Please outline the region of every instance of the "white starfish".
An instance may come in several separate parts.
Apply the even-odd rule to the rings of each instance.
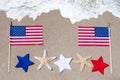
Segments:
[[[93,67],[92,66],[89,62],[88,60],[92,57],[90,56],[88,56],[84,58],[79,54],[78,53],[76,54],[79,59],[80,60],[73,60],[74,63],[81,64],[80,72],[81,71],[82,72],[85,66],[88,65],[89,67]]]
[[[55,56],[53,57],[47,57],[47,51],[45,49],[42,57],[35,56],[34,58],[38,60],[39,62],[40,60],[40,63],[37,69],[41,70],[40,69],[44,66],[48,66],[46,67],[50,70],[52,70],[52,68],[49,64],[49,62],[57,58]]]

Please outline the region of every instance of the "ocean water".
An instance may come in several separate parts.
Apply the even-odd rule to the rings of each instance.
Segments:
[[[105,12],[108,11],[110,12],[115,16],[120,18],[120,0],[0,0],[0,11],[5,11],[6,14],[8,18],[17,19],[19,21],[24,17],[28,15],[31,19],[32,17],[34,21],[38,15],[39,16],[43,13],[47,13],[52,10],[60,10],[61,15],[66,18],[69,18],[72,24],[73,23],[80,21],[84,19],[96,18],[99,16],[97,15],[101,15]]]

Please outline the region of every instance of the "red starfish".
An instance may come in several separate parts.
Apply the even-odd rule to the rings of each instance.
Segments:
[[[98,60],[91,60],[91,62],[92,62],[94,66],[92,70],[92,72],[98,71],[102,74],[104,75],[104,68],[108,67],[109,65],[104,62],[103,61],[102,55]]]

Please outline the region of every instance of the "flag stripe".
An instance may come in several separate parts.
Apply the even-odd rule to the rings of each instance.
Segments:
[[[94,28],[94,26],[80,26],[77,28]]]
[[[98,41],[79,41],[79,43],[109,43],[109,41],[102,41],[104,42]]]
[[[26,26],[26,32],[25,30],[26,34],[25,36],[10,36],[10,45],[13,46],[29,46],[32,45],[30,46],[35,45],[43,45],[44,40],[43,39],[43,27],[41,26]],[[18,27],[19,27],[19,26],[18,25]]]
[[[34,37],[30,37],[26,38],[22,37],[20,38],[10,38],[10,40],[22,39],[43,39],[43,37],[36,37],[32,38]]]
[[[43,32],[43,30],[28,30],[26,31],[27,33],[32,32]]]
[[[99,43],[79,43],[79,45],[86,44],[87,46],[87,44],[91,45],[89,44],[94,45],[94,44],[97,45],[109,45],[109,43],[101,43],[103,44]]]
[[[94,42],[109,42],[109,40],[77,40],[79,41],[83,41]]]
[[[80,30],[85,31],[94,31],[94,30],[93,26],[92,28],[88,28],[84,27],[86,28],[78,28],[78,31],[82,31]]]
[[[94,36],[94,34],[77,34],[80,36]]]
[[[83,30],[77,32],[93,32],[94,34],[94,31],[90,31],[89,29],[89,31],[87,30],[81,31]]]
[[[22,42],[44,42],[41,40],[42,41],[37,40],[39,41],[35,40],[37,41],[10,41],[11,43]]]
[[[98,44],[94,43],[96,44],[77,44],[80,46],[111,46],[108,44]]]
[[[21,36],[11,37],[13,36],[9,37],[12,39],[17,38],[43,38],[43,35],[39,36]]]
[[[93,26],[79,26],[78,29],[78,45],[81,46],[109,46],[110,44],[110,38],[108,37],[96,37],[95,34],[95,27]]]
[[[27,26],[26,29],[27,30],[43,30],[43,27],[34,27],[30,26],[32,27]]]
[[[93,35],[82,35],[78,34],[78,37],[91,37],[91,38],[95,36]]]
[[[40,46],[44,44],[10,44],[10,46],[35,46],[40,45]]]
[[[90,32],[86,31],[88,32],[83,31],[85,32],[78,32],[78,34],[87,34],[85,35],[90,34],[94,34],[96,32],[90,31],[92,32],[88,31]]]
[[[90,37],[92,38],[86,37],[78,37],[78,40],[109,40],[109,38],[94,38]]]
[[[42,33],[37,33],[39,32],[35,33],[26,33],[26,36],[38,36],[36,35],[40,36],[44,34]]]
[[[13,42],[15,43],[10,43],[13,44],[42,44],[44,42]]]
[[[43,41],[43,39],[10,39],[10,41]]]
[[[90,29],[92,28],[88,29],[85,28],[86,29],[82,28],[78,28],[78,31],[94,31],[94,28]]]
[[[34,36],[38,37],[39,36],[43,36],[43,34],[39,35],[27,35],[27,37],[30,36],[28,37]]]

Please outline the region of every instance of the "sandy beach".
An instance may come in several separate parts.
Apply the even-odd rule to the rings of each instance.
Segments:
[[[60,14],[59,10],[56,10],[52,11],[48,12],[50,13],[45,13],[38,17],[34,21],[30,18],[27,16],[24,18],[19,22],[16,20],[9,19],[7,18],[5,13],[4,12],[0,12],[0,80],[120,80],[120,73],[119,75],[120,70],[119,65],[120,67],[120,60],[119,62],[120,54],[120,48],[119,50],[120,44],[120,19],[114,16],[110,13],[106,12],[102,15],[100,15],[98,19],[93,18],[89,20],[85,20],[78,22],[74,24],[71,24],[70,20],[62,17]],[[82,47],[78,46],[77,33],[77,27],[81,25],[96,26],[109,26],[110,23],[111,33],[111,44],[113,68],[113,73],[111,74],[110,70],[110,47]],[[43,25],[44,29],[44,45],[42,46],[35,46],[21,47],[23,46],[17,47],[11,47],[10,51],[9,50],[9,35],[10,23],[12,20],[13,25]],[[83,72],[80,72],[80,65],[74,63],[70,63],[72,70],[66,70],[61,73],[59,73],[58,66],[57,66],[52,63],[59,59],[60,54],[63,54],[66,58],[68,57],[72,57],[73,59],[77,59],[76,54],[77,53],[81,54],[84,57],[88,56],[92,56],[92,59],[96,59],[96,60],[101,56],[103,56],[104,61],[109,64],[109,67],[105,69],[105,74],[103,75],[98,72],[92,72],[90,67],[86,66]],[[35,58],[34,60],[34,56],[42,56],[43,54],[43,50],[46,49],[48,53],[48,56],[57,56],[57,59],[56,59],[52,62],[49,64],[53,67],[53,71],[49,71],[47,67],[43,67],[40,71],[36,69],[38,68],[39,63]],[[14,68],[18,61],[17,58],[18,54],[19,56],[23,56],[28,53],[30,54],[30,59],[35,62],[35,64],[29,67],[28,72],[25,73],[21,68]],[[9,52],[11,52],[10,68],[10,72],[8,74],[8,56]]]

